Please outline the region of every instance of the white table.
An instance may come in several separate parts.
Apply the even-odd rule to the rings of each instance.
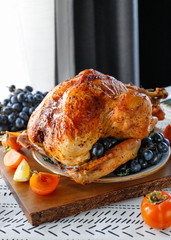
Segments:
[[[25,240],[27,239],[32,240],[46,239],[44,240],[65,239],[71,240],[82,239],[121,239],[123,240],[136,238],[136,240],[149,239],[158,240],[171,239],[171,227],[164,230],[159,230],[153,229],[144,223],[140,213],[140,207],[143,197],[136,198],[120,202],[103,207],[84,212],[73,216],[40,225],[35,227],[30,224],[2,178],[0,176],[0,240]],[[171,194],[171,188],[164,189]]]

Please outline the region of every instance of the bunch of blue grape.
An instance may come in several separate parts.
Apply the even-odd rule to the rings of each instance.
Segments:
[[[143,139],[138,154],[136,158],[125,163],[118,167],[110,176],[117,176],[121,177],[140,172],[142,170],[154,165],[158,164],[164,155],[168,153],[170,147],[170,143],[168,139],[165,138],[163,134],[158,132],[159,133],[153,133],[149,136]],[[99,158],[105,155],[106,151],[107,151],[115,146],[121,142],[121,141],[111,137],[107,138],[101,139],[98,142],[94,144],[90,152],[91,152],[91,159],[94,159]]]
[[[43,93],[39,91],[34,92],[33,94],[33,88],[30,86],[26,86],[24,89],[18,88],[17,89],[15,85],[10,85],[9,90],[10,94],[8,98],[4,99],[2,103],[0,101],[0,132],[9,131],[14,132],[23,130],[27,128],[27,124],[30,116],[38,105],[40,104],[43,99],[47,94],[47,92]]]
[[[115,175],[120,176],[124,176],[140,172],[142,170],[154,165],[158,164],[164,155],[168,153],[170,147],[170,143],[168,139],[164,137],[164,135],[160,132],[156,132],[158,133],[154,133],[147,137],[142,140],[141,146],[139,150],[138,155],[135,159],[131,160],[117,168],[114,172]]]

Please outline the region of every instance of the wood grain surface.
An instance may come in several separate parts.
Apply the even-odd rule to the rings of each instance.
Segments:
[[[2,176],[28,219],[32,225],[40,225],[40,224],[62,218],[94,208],[127,199],[145,195],[153,190],[157,190],[171,186],[171,157],[168,161],[165,166],[155,173],[146,177],[140,179],[122,182],[112,183],[94,183],[84,186],[78,184],[66,177],[61,176],[58,188],[52,194],[45,196],[40,196],[33,192],[29,186],[29,182],[22,183],[18,183],[13,180],[13,175],[15,170],[5,167],[3,163],[4,150],[1,146],[0,153],[0,168]],[[28,162],[31,168],[31,169],[39,171],[47,171],[34,160],[31,154],[31,151],[25,150],[20,151],[28,157]]]

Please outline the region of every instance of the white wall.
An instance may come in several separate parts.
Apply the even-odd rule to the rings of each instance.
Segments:
[[[35,90],[48,91],[53,88],[55,80],[54,79],[54,60],[55,56],[54,39],[54,0],[0,0],[0,100],[4,99],[9,93],[6,87],[14,83],[18,88],[22,88],[26,85],[30,85],[34,87]]]

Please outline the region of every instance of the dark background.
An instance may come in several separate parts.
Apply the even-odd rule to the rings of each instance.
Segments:
[[[118,70],[117,51],[118,47],[116,23],[117,19],[114,9],[116,9],[116,1],[110,0],[107,1],[103,0],[84,0],[82,1],[78,0],[74,0],[74,13],[75,41],[76,73],[77,73],[87,68],[93,68],[99,71],[116,77],[117,78],[119,77]]]
[[[120,38],[118,37],[119,27],[119,18],[124,16],[118,16],[118,3],[124,0],[88,0],[86,1],[74,0],[74,17],[75,37],[75,55],[76,73],[78,73],[86,68],[93,68],[102,72],[113,76],[119,80],[126,82],[125,79],[121,79],[119,72],[119,65],[123,58],[121,59],[119,50]],[[171,85],[171,10],[171,0],[138,0],[139,26],[139,48],[140,70],[140,85],[146,88],[164,87],[170,85]],[[131,54],[132,42],[131,37],[128,30],[128,36],[129,40],[127,49],[128,49],[127,55]],[[128,5],[128,9],[132,0],[128,0],[124,2]],[[126,71],[133,66],[128,63]],[[132,75],[133,69],[130,69],[128,75]],[[127,10],[130,15],[132,15],[131,8]]]
[[[156,86],[164,87],[170,85],[171,85],[171,0],[149,0],[151,1],[143,0],[139,0],[139,36],[140,58],[140,82],[143,87],[148,88],[153,88]]]

